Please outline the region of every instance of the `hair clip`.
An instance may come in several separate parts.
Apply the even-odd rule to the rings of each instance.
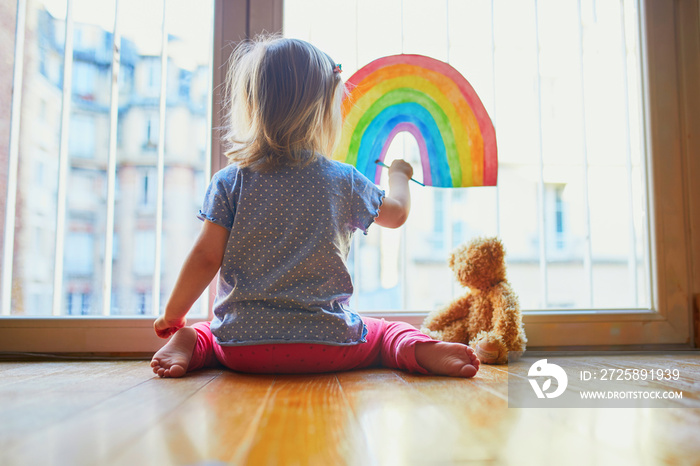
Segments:
[[[336,64],[333,69],[333,72],[336,73],[342,73],[342,65],[340,64]]]

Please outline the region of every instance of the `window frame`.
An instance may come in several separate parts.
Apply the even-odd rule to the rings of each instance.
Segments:
[[[700,302],[700,236],[691,232],[700,230],[700,178],[700,142],[690,136],[693,128],[700,128],[700,93],[695,79],[700,73],[700,2],[668,2],[664,0],[642,0],[640,4],[643,59],[643,80],[649,198],[652,287],[652,310],[576,311],[557,312],[553,311],[527,312],[523,317],[530,348],[560,348],[583,347],[610,348],[659,346],[685,348],[698,345],[698,306]],[[152,353],[164,344],[152,331],[153,317],[51,317],[0,317],[0,352],[134,354]],[[226,60],[236,42],[261,31],[281,31],[284,0],[217,0],[215,7],[213,86],[219,91],[224,78]],[[367,312],[362,315],[402,321],[419,326],[427,313],[395,313]],[[220,134],[212,133],[211,165],[213,174],[226,165],[219,140]],[[221,103],[215,93],[212,111],[213,128],[221,127]],[[205,320],[192,318],[189,323]]]

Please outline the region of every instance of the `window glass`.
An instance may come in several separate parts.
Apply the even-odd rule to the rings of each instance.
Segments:
[[[412,184],[412,214],[401,232],[372,227],[368,236],[357,239],[350,260],[356,288],[354,306],[361,311],[403,310],[424,311],[440,307],[465,289],[453,279],[446,260],[453,247],[481,235],[498,235],[506,246],[508,274],[524,310],[627,309],[650,308],[649,240],[642,123],[639,5],[633,0],[603,2],[591,0],[489,1],[438,0],[339,1],[285,0],[284,35],[311,41],[343,66],[346,81],[357,69],[382,56],[405,53],[426,55],[449,63],[471,83],[495,124],[499,158],[498,187],[439,189]],[[413,163],[417,179],[422,179],[416,141],[406,132],[392,142],[388,158],[401,157]],[[342,23],[338,21],[338,11],[344,11]]]
[[[27,3],[26,30],[23,38],[24,56],[18,58],[24,65],[22,101],[20,120],[19,150],[13,245],[3,247],[11,256],[11,274],[1,293],[10,297],[12,315],[133,315],[157,313],[174,284],[173,270],[179,270],[184,253],[194,241],[200,225],[195,216],[203,195],[200,189],[209,175],[209,153],[213,11],[213,0],[202,1],[168,0],[164,2],[73,0],[68,22],[66,0],[39,0]],[[112,102],[113,56],[115,13],[118,17],[119,47],[117,101]],[[13,85],[11,72],[0,75],[2,87]],[[2,43],[3,56],[12,56],[14,42]],[[206,313],[205,307],[199,302],[191,315]],[[64,71],[66,51],[70,68]],[[9,165],[3,151],[2,166]],[[117,150],[110,151],[112,137]]]

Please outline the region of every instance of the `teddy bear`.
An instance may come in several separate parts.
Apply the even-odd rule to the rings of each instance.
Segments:
[[[495,237],[475,239],[458,247],[450,254],[448,263],[460,284],[469,289],[465,295],[453,301],[446,306],[430,313],[423,322],[421,331],[431,337],[438,340],[468,344],[474,349],[481,362],[489,364],[507,364],[510,355],[512,361],[518,358],[525,349],[527,341],[522,322],[522,318],[517,296],[506,279],[505,252],[501,241]]]

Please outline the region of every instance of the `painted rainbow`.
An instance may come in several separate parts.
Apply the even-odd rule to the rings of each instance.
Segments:
[[[348,79],[346,85],[348,92],[343,102],[344,127],[340,143],[333,158],[353,165],[375,183],[379,183],[381,167],[374,162],[378,159],[384,161],[387,150],[393,139],[400,132],[407,131],[414,136],[418,144],[425,185],[439,187],[495,186],[497,182],[497,149],[494,127],[482,103],[473,88],[461,74],[448,64],[426,56],[402,54],[380,58],[363,67]]]

